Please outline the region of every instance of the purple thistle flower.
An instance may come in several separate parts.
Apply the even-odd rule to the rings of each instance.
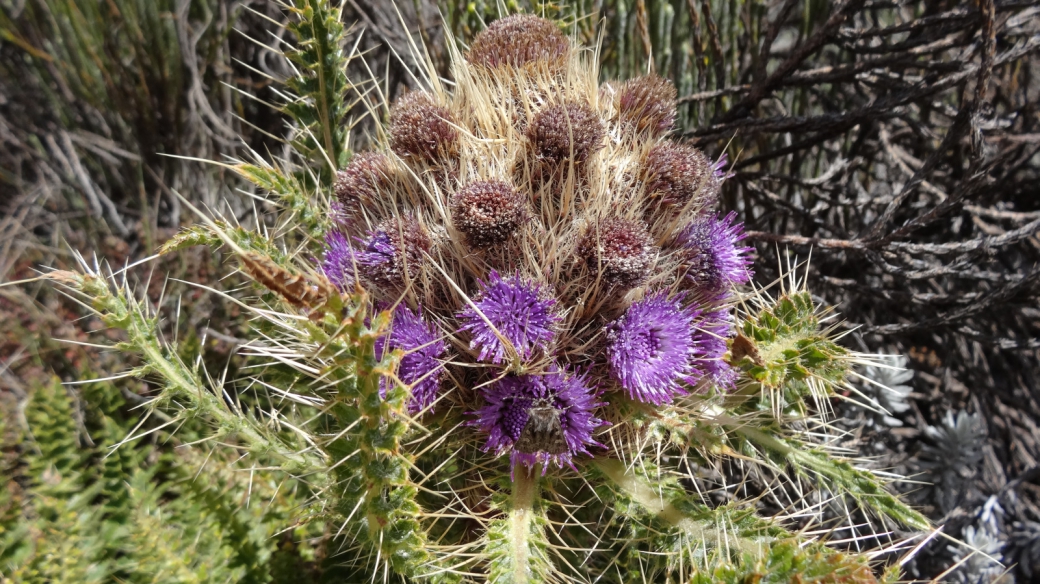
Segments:
[[[385,230],[377,229],[370,232],[366,239],[358,238],[359,249],[357,253],[357,261],[359,266],[363,267],[366,273],[386,269],[394,262],[397,251],[391,240],[390,236]]]
[[[593,430],[607,423],[593,415],[593,409],[605,404],[598,402],[598,393],[588,387],[586,375],[569,375],[559,367],[551,366],[543,375],[505,376],[484,391],[486,405],[476,413],[477,419],[470,423],[489,434],[483,450],[493,452],[498,456],[510,450],[511,470],[518,464],[532,468],[540,462],[543,466],[543,475],[550,461],[561,467],[566,464],[573,468],[573,457],[579,454],[589,454],[589,446],[603,446],[592,438]]]
[[[737,245],[744,236],[742,223],[734,223],[736,214],[732,212],[721,219],[713,215],[698,218],[684,228],[677,237],[677,244],[681,249],[686,282],[695,291],[712,301],[721,301],[734,285],[747,283],[750,277],[751,247]]]
[[[415,414],[431,406],[438,396],[443,369],[441,359],[447,350],[447,346],[434,326],[424,320],[419,311],[414,312],[402,304],[394,310],[391,329],[389,334],[376,340],[376,359],[382,359],[385,348],[389,345],[389,350],[401,350],[405,353],[400,362],[396,373],[399,380],[411,387],[411,398],[408,403],[408,412]],[[389,380],[385,378],[381,380],[381,395],[385,396]]]
[[[428,251],[431,245],[430,239],[419,223],[409,216],[398,220],[387,220],[368,232],[367,237],[357,237],[352,244],[344,233],[338,229],[329,231],[325,237],[325,255],[322,262],[322,269],[330,280],[342,289],[354,286],[357,274],[380,291],[395,291],[404,286],[408,279],[417,277],[423,260],[423,254]]]
[[[724,181],[736,175],[732,172],[725,171],[725,168],[728,163],[728,153],[724,152],[712,166],[714,175],[720,184]]]
[[[738,373],[722,358],[728,349],[727,340],[731,335],[734,322],[731,313],[727,310],[717,310],[705,313],[695,326],[695,341],[701,350],[701,354],[694,362],[694,366],[704,373],[719,389],[733,389]]]
[[[470,348],[480,349],[478,360],[499,363],[507,359],[506,346],[496,334],[496,330],[513,346],[521,359],[529,359],[536,349],[545,350],[555,336],[554,325],[560,318],[551,311],[556,300],[544,297],[540,286],[524,281],[517,275],[503,280],[494,269],[490,274],[487,284],[481,284],[481,294],[474,302],[480,313],[470,305],[457,313],[462,329],[472,334]]]
[[[355,282],[355,268],[354,263],[356,255],[345,234],[338,230],[331,230],[325,234],[325,252],[321,264],[321,269],[332,283],[344,291],[353,286]]]
[[[632,399],[657,405],[669,402],[678,394],[686,394],[681,384],[694,382],[699,375],[692,365],[693,359],[701,357],[701,350],[694,337],[694,323],[700,311],[683,307],[678,297],[670,299],[662,292],[633,303],[625,314],[606,327],[607,353],[611,373]]]
[[[358,271],[380,291],[396,291],[404,287],[408,280],[417,278],[424,260],[424,254],[430,250],[432,243],[425,230],[414,217],[405,216],[382,221],[375,229],[368,232],[367,238],[357,240],[356,260],[359,266]]]

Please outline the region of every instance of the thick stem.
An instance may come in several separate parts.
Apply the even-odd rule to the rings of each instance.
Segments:
[[[726,541],[726,545],[743,552],[759,556],[765,552],[767,543],[759,535],[745,536],[733,529],[734,525],[732,516],[727,517],[725,509],[711,510],[705,507],[703,513],[692,516],[675,505],[645,477],[629,470],[622,461],[615,459],[597,459],[593,463],[616,488],[615,492],[624,497],[658,520],[663,528],[682,535],[682,539],[707,545],[711,542]]]
[[[615,459],[597,459],[592,463],[634,501],[650,513],[672,526],[680,526],[687,518],[669,502],[667,501],[645,481],[636,475],[627,471],[623,462]]]
[[[530,566],[531,540],[531,529],[534,522],[533,505],[539,493],[537,469],[520,465],[516,470],[514,477],[514,485],[508,519],[509,525],[509,544],[513,561],[513,569],[512,580],[513,584],[525,584],[531,581],[532,571]]]

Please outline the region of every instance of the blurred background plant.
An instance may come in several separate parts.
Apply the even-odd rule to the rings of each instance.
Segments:
[[[1038,364],[1037,302],[1040,159],[1039,4],[1032,0],[967,3],[920,1],[604,1],[505,5],[575,22],[581,41],[603,43],[604,78],[628,78],[652,69],[674,80],[679,92],[681,137],[715,157],[727,152],[734,175],[723,185],[724,207],[737,211],[758,247],[757,281],[774,280],[784,253],[812,254],[809,289],[860,329],[848,339],[862,349],[907,354],[915,374],[888,401],[861,388],[883,414],[839,405],[840,415],[865,421],[845,446],[876,458],[875,465],[941,479],[935,488],[908,486],[950,533],[964,535],[990,497],[997,496],[1006,518],[995,527],[1011,576],[1028,582],[1040,564],[1030,530],[1040,521]],[[282,60],[253,39],[277,46],[286,35],[284,10],[273,2],[0,0],[0,203],[4,204],[0,280],[29,278],[39,266],[71,267],[69,247],[105,257],[117,265],[143,258],[190,219],[172,193],[233,216],[272,224],[278,209],[250,197],[251,187],[226,169],[163,155],[214,160],[257,153],[284,156],[289,131],[284,117],[257,100],[279,102],[267,76],[282,80],[290,74]],[[92,397],[80,387],[57,393],[51,375],[70,381],[135,365],[116,353],[56,343],[54,337],[83,341],[96,320],[73,321],[76,305],[35,285],[0,288],[0,379],[5,416],[6,499],[0,500],[4,529],[22,529],[55,542],[75,524],[89,537],[110,517],[99,473],[50,449],[33,462],[33,404],[66,401],[78,455],[98,463],[123,430],[91,420]],[[392,99],[413,82],[394,54],[406,54],[408,33],[421,37],[443,70],[448,33],[466,42],[499,12],[495,3],[399,3],[407,33],[389,2],[351,1],[344,6],[344,22],[362,24],[348,34]],[[221,254],[197,251],[128,272],[143,296],[182,308],[164,327],[189,347],[204,347],[209,370],[235,372],[234,352],[243,318],[235,306],[177,283],[220,273]],[[135,485],[137,501],[191,502],[176,477],[157,470]],[[935,577],[965,555],[935,541],[909,567],[913,576]],[[136,425],[134,405],[156,389],[143,380],[112,380],[124,402],[105,416]],[[153,469],[164,456],[192,457],[160,430],[139,447]],[[89,545],[90,565],[119,565],[114,539]],[[940,450],[961,444],[959,430],[984,439],[975,451],[937,463]],[[6,547],[21,567],[48,564],[23,546]],[[222,494],[240,502],[255,487],[230,480]],[[942,492],[953,479],[967,486],[955,501]],[[355,145],[364,145],[367,127],[361,124],[351,133]],[[209,541],[192,544],[226,550],[221,534]],[[347,75],[372,75],[355,61]],[[209,566],[188,566],[204,582]],[[42,508],[63,506],[66,520]],[[74,500],[69,494],[79,489],[93,494]],[[280,541],[257,536],[262,548]],[[177,523],[172,507],[164,520]]]

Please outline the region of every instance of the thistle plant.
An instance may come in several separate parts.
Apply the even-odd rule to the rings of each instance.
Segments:
[[[167,243],[162,253],[204,243],[229,250],[260,293],[234,297],[254,318],[255,337],[240,347],[248,378],[227,381],[244,405],[203,369],[183,362],[172,340],[157,333],[160,318],[155,310],[86,262],[84,272],[51,274],[111,326],[126,331],[120,349],[141,355],[144,365],[134,373],[159,378],[163,388],[149,407],[213,421],[213,438],[311,485],[312,501],[298,520],[325,523],[334,559],[378,579],[394,575],[419,581],[661,581],[727,582],[804,580],[874,582],[884,550],[859,555],[828,546],[808,491],[824,490],[855,514],[913,531],[928,530],[927,520],[886,491],[885,480],[841,455],[830,436],[829,405],[856,365],[876,363],[837,344],[833,313],[817,305],[794,271],[768,289],[750,287],[750,253],[735,215],[717,209],[725,163],[667,136],[676,116],[672,83],[654,76],[600,85],[596,50],[577,46],[557,23],[527,14],[497,19],[466,48],[451,42],[451,83],[443,81],[415,47],[421,87],[386,104],[377,84],[338,85],[345,68],[337,9],[319,0],[298,0],[292,7],[300,46],[288,54],[299,67],[286,112],[297,122],[296,161],[230,165],[285,207],[278,230],[251,230],[214,215]],[[354,94],[377,121],[371,148],[340,165],[346,134],[333,111]]]

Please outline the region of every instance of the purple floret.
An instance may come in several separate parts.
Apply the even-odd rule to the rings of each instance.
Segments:
[[[750,277],[751,247],[737,245],[744,236],[742,223],[734,223],[735,213],[731,212],[722,219],[712,215],[696,219],[684,228],[677,237],[685,272],[685,282],[696,292],[709,301],[722,301],[734,286],[747,283]]]
[[[367,273],[384,269],[395,261],[397,251],[388,233],[381,228],[370,232],[366,239],[357,239],[361,249],[356,252],[358,265]]]
[[[714,175],[718,180],[720,184],[724,181],[735,176],[734,173],[726,171],[725,168],[728,163],[728,154],[724,152],[712,166]]]
[[[700,350],[700,356],[693,362],[696,367],[721,390],[733,389],[738,373],[722,358],[728,349],[727,340],[731,335],[733,324],[733,318],[728,310],[718,310],[711,312],[705,313],[696,324],[695,340]]]
[[[604,404],[597,401],[598,393],[588,387],[586,375],[569,375],[562,369],[552,365],[544,374],[519,376],[509,375],[499,380],[484,391],[486,405],[476,413],[477,418],[472,424],[489,434],[483,450],[499,456],[510,450],[511,469],[520,464],[531,468],[542,463],[544,473],[551,461],[560,467],[566,464],[573,467],[573,457],[579,454],[590,455],[588,447],[603,446],[593,439],[593,430],[607,423],[593,415],[594,409]],[[563,442],[558,448],[525,452],[515,447],[529,421],[531,406],[549,404],[557,411]]]
[[[606,327],[607,353],[611,373],[632,399],[657,405],[669,402],[677,395],[686,393],[682,385],[695,382],[699,375],[693,366],[693,360],[703,356],[694,336],[694,323],[700,312],[683,307],[679,298],[669,299],[663,292],[645,298],[631,305],[625,314]]]
[[[325,253],[321,265],[322,270],[332,283],[344,291],[354,286],[355,280],[355,268],[354,263],[355,253],[345,234],[338,230],[332,230],[325,234]]]
[[[344,290],[353,286],[356,280],[355,274],[362,276],[365,282],[373,283],[378,286],[390,286],[398,280],[403,280],[403,269],[399,253],[390,234],[384,229],[378,228],[370,231],[365,238],[354,238],[353,245],[344,233],[338,229],[327,232],[325,239],[326,250],[322,267],[329,280]]]
[[[382,359],[384,348],[388,345],[390,350],[400,350],[404,352],[396,373],[401,382],[411,387],[411,398],[408,403],[408,412],[415,414],[432,406],[438,396],[443,372],[442,359],[447,350],[447,345],[434,326],[426,322],[419,314],[400,304],[394,311],[391,329],[388,335],[377,340],[376,345],[376,359]],[[382,379],[381,384],[381,394],[385,395],[387,379]]]
[[[543,296],[540,286],[522,280],[517,274],[507,279],[500,278],[497,272],[492,271],[486,284],[482,284],[481,294],[474,302],[480,313],[469,305],[457,314],[462,330],[467,331],[471,334],[470,348],[479,349],[478,360],[499,364],[508,358],[506,346],[495,332],[497,330],[514,348],[521,359],[529,359],[536,350],[545,350],[555,336],[554,327],[559,318],[552,310],[555,300]]]

